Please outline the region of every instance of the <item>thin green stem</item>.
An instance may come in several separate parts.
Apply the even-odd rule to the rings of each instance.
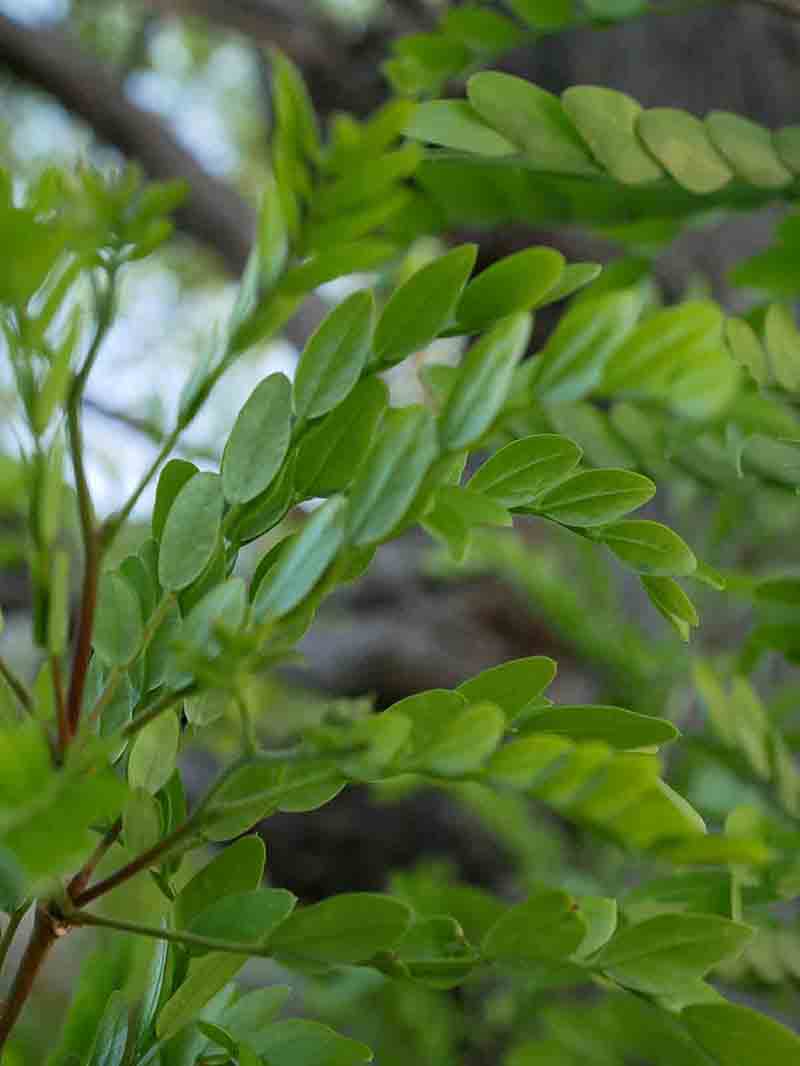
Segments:
[[[30,906],[29,900],[22,905],[10,914],[9,918],[9,922],[0,938],[0,972],[1,972],[12,943],[18,929],[22,921]]]
[[[34,702],[31,694],[26,686],[17,676],[0,655],[0,674],[8,685],[24,710],[29,714],[33,714],[34,710]]]
[[[69,925],[106,928],[187,946],[199,947],[236,954],[251,956],[264,954],[257,944],[225,940],[157,926],[152,926],[94,914],[83,911],[76,911],[64,914],[64,922]]]

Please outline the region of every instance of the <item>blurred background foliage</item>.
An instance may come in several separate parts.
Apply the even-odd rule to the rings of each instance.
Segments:
[[[415,72],[401,43],[406,34],[436,34],[449,5],[440,0],[0,0],[0,161],[22,188],[53,166],[112,168],[136,161],[150,177],[187,179],[191,191],[174,239],[124,274],[120,314],[86,397],[87,454],[100,508],[107,514],[131,491],[169,424],[180,388],[214,326],[230,308],[248,249],[267,156],[271,111],[268,47],[276,44],[300,66],[323,122],[345,109],[363,118],[388,99],[392,90],[380,64],[402,89]],[[769,782],[746,753],[780,732],[790,761],[800,742],[796,668],[759,645],[755,624],[780,625],[789,609],[780,603],[752,604],[756,579],[796,568],[796,475],[780,486],[731,473],[712,487],[668,456],[662,463],[670,488],[659,493],[660,513],[727,577],[727,594],[705,587],[697,599],[703,624],[688,650],[613,563],[570,535],[527,524],[514,531],[480,531],[464,563],[454,564],[420,534],[384,548],[368,576],[336,597],[304,640],[305,661],[283,674],[259,678],[252,705],[261,708],[259,728],[276,740],[329,715],[360,716],[424,687],[446,686],[504,659],[544,652],[559,660],[558,699],[614,703],[672,718],[688,735],[669,765],[671,782],[717,826],[732,808],[743,826],[770,815],[791,841],[800,830],[800,804],[790,784]],[[354,789],[313,815],[271,818],[268,843],[270,876],[308,901],[338,891],[388,886],[410,900],[433,899],[459,881],[514,897],[549,882],[583,893],[622,894],[661,874],[659,865],[517,799],[456,787],[437,794]],[[776,5],[592,3],[585,8],[602,29],[563,19],[562,5],[519,2],[506,7],[543,13],[560,32],[532,33],[466,57],[495,63],[557,93],[573,83],[598,83],[629,92],[644,105],[733,110],[774,127],[793,119],[800,57],[800,32]],[[650,1007],[633,999],[579,1003],[593,1041],[587,1046],[573,1024],[574,998],[540,984],[475,986],[445,996],[416,985],[387,987],[381,975],[356,972],[334,986],[310,980],[298,1003],[370,1043],[384,1066],[415,1060],[423,1066],[503,1062],[508,1066],[690,1062],[667,1026],[655,1045]],[[714,215],[656,232],[548,226],[545,221],[506,222],[483,235],[464,221],[414,243],[407,260],[390,266],[398,277],[448,243],[481,236],[481,266],[532,243],[550,243],[573,258],[610,263],[598,286],[634,289],[656,304],[711,293],[739,312],[758,306],[759,294],[795,297],[799,255],[792,226],[773,234],[786,208],[768,206],[733,219]],[[24,541],[12,382],[4,362],[0,366],[0,601],[6,615],[3,652],[30,678],[39,669],[30,639],[29,594],[23,572]],[[728,994],[753,1001],[790,1023],[800,1015],[800,932],[790,904],[782,911],[763,906],[763,929],[741,961],[718,975]],[[189,435],[186,454],[202,465],[212,463],[254,381],[271,369],[292,369],[298,346],[346,286],[324,287],[292,320],[282,341],[254,348],[228,375]],[[577,408],[559,431],[576,436],[592,463],[626,465],[600,403],[601,419]],[[73,954],[63,970],[50,972],[48,1027],[30,1023],[24,1035],[31,1063],[40,1061],[77,969]],[[231,741],[226,715],[184,754],[187,773],[198,789]],[[680,909],[701,898],[707,908],[730,891],[729,874],[687,874],[673,904]],[[92,964],[108,977],[129,972],[128,945],[102,945]],[[152,499],[144,498],[118,548],[121,556],[141,539]],[[391,384],[406,400],[423,387],[417,374],[404,371]],[[726,692],[724,679],[744,664],[754,686]],[[559,312],[545,311],[537,322],[537,342],[546,340]],[[775,871],[791,899],[800,869]],[[276,979],[271,963],[248,968],[252,981]],[[758,254],[758,266],[730,275],[733,265]],[[417,361],[450,359],[446,343]],[[444,69],[457,91],[463,70]],[[736,721],[737,743],[719,722]],[[83,933],[75,950],[89,951],[91,936]],[[759,914],[758,886],[748,901]]]

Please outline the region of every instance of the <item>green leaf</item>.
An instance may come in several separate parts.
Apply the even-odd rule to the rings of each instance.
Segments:
[[[399,409],[392,409],[385,417],[380,433],[359,469],[351,488],[347,526],[348,540],[358,547],[379,541],[386,536],[403,517],[413,501],[425,475],[437,456],[436,430],[433,414],[421,406],[412,405]]]
[[[414,764],[414,770],[428,771],[443,776],[462,776],[477,770],[498,746],[505,730],[506,721],[502,710],[493,703],[474,703],[460,709],[450,720],[443,724],[438,734]]]
[[[611,898],[586,896],[580,898],[580,913],[586,925],[586,934],[575,954],[575,958],[583,960],[603,946],[613,935],[617,927],[618,913],[617,901]]]
[[[705,118],[706,128],[715,146],[724,157],[739,177],[750,184],[767,188],[780,188],[792,181],[793,176],[782,163],[775,149],[770,132],[757,124],[741,116],[726,111],[712,111]]]
[[[603,390],[608,393],[642,390],[668,390],[678,371],[692,369],[709,358],[711,351],[719,346],[722,334],[723,317],[718,306],[708,301],[689,301],[678,306],[660,310],[649,316],[611,356],[606,365],[602,383]]]
[[[225,804],[236,804],[236,809],[221,816],[216,815],[204,829],[205,835],[212,841],[225,841],[241,835],[277,809],[278,797],[275,787],[276,767],[257,764],[251,764],[233,772],[216,794],[215,802],[224,808]]]
[[[516,146],[480,118],[467,101],[457,100],[434,100],[420,103],[415,110],[405,131],[407,136],[416,140],[488,157],[512,155],[517,151]]]
[[[457,307],[456,314],[459,331],[470,332],[480,331],[498,320],[516,312],[529,310],[540,302],[558,283],[564,271],[564,257],[557,251],[542,246],[526,249],[493,263],[467,285]]]
[[[158,792],[166,783],[174,770],[180,736],[180,728],[176,714],[169,711],[156,718],[142,729],[136,736],[131,749],[128,764],[128,782],[133,789],[141,788],[152,794]]]
[[[769,362],[774,376],[780,386],[790,392],[800,392],[800,335],[792,314],[787,307],[780,304],[772,304],[767,311],[764,324],[764,335]]]
[[[506,507],[512,508],[530,503],[540,494],[558,484],[570,475],[579,462],[582,454],[581,450],[571,439],[555,434],[539,434],[511,442],[493,455],[477,470],[468,483],[470,489],[485,495]]]
[[[259,1043],[259,1053],[263,1056],[262,1061],[274,1066],[361,1066],[372,1061],[372,1053],[366,1045],[340,1035],[328,1027],[316,1022],[302,1019],[289,1019],[271,1025],[265,1029]]]
[[[243,966],[247,956],[215,952],[192,962],[186,979],[162,1008],[157,1019],[156,1032],[159,1039],[167,1041],[187,1025],[196,1020],[198,1014]]]
[[[285,986],[271,986],[252,990],[241,996],[226,1011],[222,1020],[225,1029],[239,1042],[246,1041],[257,1054],[263,1055],[268,1025],[283,1007],[290,993],[290,989]]]
[[[607,545],[621,561],[637,572],[655,576],[685,576],[695,572],[697,565],[697,560],[690,548],[674,531],[659,523],[647,520],[624,520],[601,528],[596,535],[598,540]]]
[[[93,645],[99,657],[108,665],[123,665],[133,658],[141,645],[143,630],[141,606],[135,591],[122,574],[116,571],[107,571],[100,578],[93,634]]]
[[[157,542],[161,539],[165,522],[170,509],[177,495],[186,482],[197,473],[198,469],[195,464],[183,459],[171,459],[163,468],[159,476],[151,524],[152,536]]]
[[[270,950],[276,956],[290,961],[294,959],[333,964],[348,964],[368,961],[378,952],[390,950],[409,928],[412,916],[409,908],[401,902],[388,896],[366,893],[352,893],[333,896],[319,903],[297,910],[276,930],[270,941]]]
[[[556,29],[567,25],[574,20],[574,10],[572,0],[507,0],[508,6],[515,12],[528,24],[536,29]]]
[[[526,964],[545,959],[554,960],[567,958],[578,948],[586,934],[586,927],[575,900],[563,891],[545,891],[532,896],[525,901],[508,909],[486,934],[482,944],[482,953],[491,961],[523,970]]]
[[[228,894],[212,903],[197,915],[188,927],[188,933],[253,945],[254,949],[263,947],[269,937],[291,913],[296,903],[296,897],[286,890],[261,888],[253,891]],[[204,953],[204,949],[192,946],[189,951],[193,954]]]
[[[574,127],[566,115],[558,99],[540,88],[520,78],[497,72],[481,72],[472,76],[467,83],[469,101],[480,116],[492,127],[519,147],[535,169],[557,173],[584,175],[596,175],[599,171]]]
[[[693,1004],[683,1009],[680,1016],[694,1039],[713,1058],[714,1066],[762,1066],[767,1063],[793,1064],[800,1061],[800,1038],[786,1027],[748,1007],[726,1003]]]
[[[219,475],[203,472],[195,475],[185,483],[176,496],[165,521],[158,557],[158,577],[163,589],[175,591],[185,588],[201,575],[213,557],[219,541],[223,506],[223,498]]]
[[[703,977],[714,966],[726,959],[737,956],[752,935],[752,930],[748,927],[712,914],[673,914],[660,915],[618,932],[592,960],[592,967],[602,970],[627,987],[655,995],[680,992],[682,985]]]
[[[534,396],[550,403],[575,402],[593,391],[601,384],[606,365],[633,329],[640,310],[640,299],[634,291],[624,290],[580,302],[563,316],[535,364],[532,385]]]
[[[477,250],[475,245],[467,244],[455,249],[418,270],[392,294],[378,321],[374,341],[375,360],[383,366],[392,366],[413,353],[422,350],[451,323],[457,303],[474,265]]]
[[[542,656],[534,656],[506,662],[483,672],[459,685],[457,692],[471,703],[486,701],[495,704],[502,709],[508,722],[512,723],[526,708],[539,702],[545,689],[549,686],[556,674],[556,664],[552,659]]]
[[[358,384],[346,399],[303,437],[298,450],[294,475],[295,489],[300,499],[331,495],[347,488],[368,451],[379,423],[388,405],[388,391],[386,385],[378,378],[370,376]]]
[[[128,1037],[128,1017],[129,1007],[122,992],[116,991],[111,994],[99,1025],[95,1039],[86,1066],[122,1066]]]
[[[654,181],[664,176],[661,168],[642,146],[636,134],[637,120],[643,109],[636,101],[624,93],[604,87],[576,86],[566,90],[562,96],[563,108],[594,155],[613,177],[624,184],[640,184]]]
[[[257,587],[254,599],[254,613],[258,620],[277,619],[287,614],[309,594],[322,576],[343,543],[344,539],[347,502],[343,497],[332,497],[307,519],[300,533],[294,538],[289,539],[277,560]]]
[[[462,559],[469,542],[472,529],[480,525],[512,526],[512,517],[508,511],[490,498],[458,485],[443,485],[436,491],[432,508],[425,511],[423,525],[428,531],[444,540],[454,558]]]
[[[733,173],[723,157],[714,146],[702,121],[688,112],[671,108],[653,108],[640,113],[636,126],[637,132],[649,150],[679,184],[696,195],[707,195],[722,189],[733,177]]]
[[[741,366],[745,367],[752,378],[760,385],[766,385],[770,379],[769,366],[765,350],[754,329],[744,318],[728,317],[725,324],[725,338],[730,352],[734,360]]]
[[[277,373],[268,376],[255,388],[239,413],[224,450],[221,467],[222,487],[226,499],[232,503],[246,503],[262,493],[269,487],[285,459],[290,440],[292,391],[291,382],[282,374]]]
[[[534,309],[550,305],[570,296],[590,283],[599,276],[603,269],[601,265],[593,262],[565,264],[560,280],[534,305]]]
[[[288,272],[282,285],[282,290],[291,295],[299,296],[337,278],[370,271],[375,269],[396,253],[396,246],[387,241],[371,239],[364,240],[319,250]]]
[[[448,916],[436,915],[417,919],[395,948],[395,954],[414,980],[422,981],[428,986],[440,989],[449,989],[463,983],[470,973],[480,961],[476,951],[468,945],[458,921]]]
[[[457,39],[477,52],[495,51],[500,52],[508,51],[524,41],[525,37],[517,23],[493,10],[474,4],[464,4],[446,11],[440,25],[446,36]]]
[[[546,707],[526,715],[522,730],[525,735],[536,733],[548,733],[565,736],[577,741],[601,740],[613,748],[623,750],[659,746],[675,739],[679,734],[677,729],[665,719],[638,713],[615,706],[597,705],[561,705],[550,708]]]
[[[299,360],[293,386],[295,413],[299,419],[313,419],[325,414],[344,400],[358,381],[369,353],[373,331],[374,301],[370,290],[354,292],[326,317],[308,342]]]
[[[652,603],[657,609],[674,627],[685,642],[689,640],[691,628],[699,625],[699,618],[694,605],[678,583],[669,577],[657,577],[643,576],[642,583]]]
[[[187,928],[197,916],[216,901],[229,895],[245,893],[256,889],[261,883],[264,871],[266,851],[263,841],[254,834],[242,838],[229,845],[193,876],[177,895],[174,902],[176,928]]]
[[[136,855],[146,851],[159,840],[161,833],[161,820],[159,807],[151,793],[140,787],[132,790],[123,812],[123,835],[126,848],[131,854]]]
[[[655,495],[655,486],[650,479],[631,471],[608,469],[583,471],[572,476],[538,498],[533,510],[565,525],[588,527],[606,524],[643,505]]]
[[[474,443],[491,425],[506,399],[512,382],[514,368],[526,350],[532,326],[530,315],[518,313],[499,322],[476,343],[471,347],[462,364],[457,378],[439,418],[439,438],[444,451],[457,451]]]

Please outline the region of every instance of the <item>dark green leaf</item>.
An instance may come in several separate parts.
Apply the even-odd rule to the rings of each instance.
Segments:
[[[156,718],[142,729],[137,735],[131,749],[128,765],[128,781],[132,788],[141,788],[153,794],[159,791],[170,777],[174,769],[180,736],[180,729],[177,717],[174,712],[169,711]]]
[[[789,1029],[748,1007],[726,1003],[709,1003],[687,1006],[680,1015],[695,1040],[713,1059],[715,1066],[765,1066],[769,1063],[793,1064],[800,1061],[800,1038]]]
[[[188,976],[162,1008],[157,1019],[156,1032],[160,1040],[167,1040],[196,1019],[199,1013],[242,967],[246,960],[246,956],[215,952],[194,961],[190,964]]]
[[[411,923],[411,912],[406,905],[391,897],[367,893],[352,893],[333,896],[319,903],[297,910],[276,930],[270,941],[270,950],[279,957],[335,964],[366,962],[379,952],[390,950],[406,931]]]
[[[459,331],[475,332],[483,329],[500,319],[516,312],[529,310],[543,300],[558,283],[564,271],[564,257],[550,248],[533,247],[499,260],[487,268],[467,285],[457,307],[456,314]]]
[[[457,100],[436,100],[419,103],[405,132],[410,138],[444,147],[490,157],[512,155],[517,151],[517,147],[480,118],[467,101]]]
[[[685,576],[694,572],[697,566],[697,560],[690,548],[674,531],[659,523],[647,520],[624,520],[604,527],[598,531],[597,538],[608,546],[620,560],[637,572],[655,576]]]
[[[264,870],[266,851],[263,841],[256,835],[248,835],[229,845],[193,876],[177,895],[174,903],[176,924],[178,928],[187,928],[199,914],[218,900],[232,894],[239,894],[254,890],[260,885]]]
[[[188,928],[188,932],[197,935],[253,945],[254,949],[263,947],[270,935],[292,912],[297,898],[284,889],[263,889],[227,894],[209,905],[195,917]],[[196,955],[204,950],[192,947],[191,952]]]
[[[125,1053],[128,1035],[128,1005],[123,994],[119,992],[112,992],[99,1026],[86,1066],[121,1066]]]
[[[108,665],[123,665],[133,658],[141,645],[143,630],[141,606],[136,592],[121,573],[108,570],[100,579],[93,634],[93,645],[99,657]]]
[[[399,362],[407,356],[423,349],[451,323],[457,303],[475,263],[476,249],[475,245],[464,245],[431,262],[417,271],[399,288],[395,291],[381,314],[375,333],[374,346],[375,357],[380,364],[389,366]]]
[[[539,494],[563,481],[579,463],[582,451],[574,442],[563,436],[552,434],[540,434],[514,441],[502,448],[483,464],[469,481],[469,488],[488,496],[504,506],[512,508],[532,502]]]
[[[672,578],[643,576],[642,583],[652,603],[659,611],[675,628],[684,641],[688,643],[691,628],[700,624],[696,609],[682,588]]]
[[[519,716],[527,707],[540,701],[543,693],[556,675],[556,664],[552,659],[542,656],[535,656],[507,662],[487,670],[461,684],[457,691],[470,702],[489,701],[502,709],[509,723]]]
[[[617,749],[634,749],[660,745],[675,739],[679,734],[676,728],[664,719],[638,713],[618,707],[602,705],[561,705],[550,708],[543,708],[526,715],[522,731],[527,735],[533,733],[549,733],[566,736],[576,741],[600,740]]]
[[[168,513],[177,495],[186,482],[197,473],[198,469],[195,464],[183,459],[172,459],[163,468],[160,474],[157,486],[151,525],[152,537],[158,542],[161,538]]]
[[[372,1053],[366,1045],[340,1035],[328,1027],[316,1022],[302,1019],[291,1019],[275,1023],[264,1030],[259,1043],[259,1051],[263,1056],[262,1061],[274,1066],[359,1066],[372,1060]]]
[[[524,902],[510,908],[490,929],[483,940],[482,953],[492,961],[524,970],[526,963],[544,959],[565,959],[576,950],[586,935],[586,926],[572,897],[561,891],[548,891],[532,896]]]

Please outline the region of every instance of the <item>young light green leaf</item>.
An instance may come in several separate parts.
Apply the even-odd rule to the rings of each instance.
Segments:
[[[372,337],[374,313],[374,300],[369,289],[353,293],[327,316],[307,343],[298,363],[293,388],[295,413],[299,419],[313,419],[325,414],[344,400],[358,381],[369,353]]]
[[[696,1041],[713,1060],[714,1066],[763,1066],[768,1063],[792,1064],[800,1062],[800,1038],[788,1028],[748,1007],[729,1003],[707,1003],[691,1005],[683,1009],[680,1016]]]
[[[728,317],[725,324],[725,337],[728,348],[734,360],[741,366],[745,367],[753,379],[760,385],[767,385],[770,375],[769,366],[765,350],[754,329],[744,318]]]
[[[534,396],[551,403],[575,402],[596,389],[601,383],[606,365],[634,327],[640,308],[640,299],[634,291],[622,290],[582,301],[563,316],[544,349],[536,361],[532,382]]]
[[[618,932],[592,960],[592,966],[605,972],[625,986],[656,995],[679,991],[683,984],[704,977],[711,968],[725,959],[735,957],[752,937],[753,931],[748,927],[712,914],[662,914]]]
[[[133,658],[141,645],[143,633],[142,613],[138,596],[127,580],[117,571],[107,571],[100,579],[93,634],[93,645],[100,659],[108,665],[123,665]]]
[[[388,405],[388,389],[378,377],[370,376],[359,383],[346,399],[303,437],[298,448],[294,474],[295,491],[300,499],[329,495],[344,490],[351,482],[369,449],[379,423]]]
[[[166,1041],[196,1019],[199,1013],[242,967],[246,961],[246,955],[214,952],[191,963],[187,977],[160,1011],[156,1025],[156,1033],[159,1039]]]
[[[508,909],[486,934],[482,944],[482,954],[491,961],[523,970],[526,964],[544,960],[565,959],[577,949],[586,934],[586,925],[581,916],[576,901],[566,893],[558,891],[545,891],[532,896],[527,900]]]
[[[180,736],[180,729],[177,717],[173,712],[167,712],[159,716],[139,731],[135,739],[130,753],[128,765],[128,782],[133,789],[141,788],[152,794],[158,792],[166,783],[174,770]]]
[[[640,184],[655,181],[663,176],[663,170],[638,140],[636,129],[637,120],[642,110],[640,105],[628,95],[608,88],[591,86],[575,86],[564,91],[561,99],[565,111],[595,156],[611,175],[624,184]]]
[[[309,594],[322,576],[344,541],[347,501],[342,497],[332,497],[307,519],[299,535],[288,543],[257,588],[254,599],[254,612],[257,619],[277,619],[287,614]]]
[[[418,104],[405,131],[406,136],[424,142],[481,156],[498,157],[513,155],[517,150],[516,146],[481,119],[466,100],[430,100]]]
[[[541,493],[553,487],[565,479],[579,463],[582,453],[580,448],[568,438],[555,434],[539,434],[514,441],[499,450],[482,465],[469,481],[469,488],[485,495],[506,507],[512,508],[530,503]]]
[[[178,492],[166,518],[160,544],[158,563],[159,582],[164,589],[175,591],[185,588],[201,575],[213,557],[219,541],[223,504],[223,497],[219,475],[203,472],[192,476]]]
[[[699,625],[699,617],[693,604],[679,584],[670,577],[658,577],[642,576],[642,583],[652,603],[657,609],[674,627],[684,642],[689,642],[691,628]]]
[[[706,195],[718,191],[731,181],[733,173],[723,157],[714,146],[702,121],[688,112],[671,108],[653,108],[640,113],[636,125],[636,130],[648,149],[680,185],[696,195]]]
[[[177,895],[174,902],[176,927],[186,929],[197,916],[216,901],[229,895],[245,893],[257,889],[263,877],[266,853],[265,845],[259,836],[253,834],[241,838],[228,846],[193,876]]]
[[[767,188],[780,188],[792,181],[793,176],[786,168],[776,152],[770,132],[756,123],[739,115],[723,111],[712,111],[705,118],[706,128],[715,146],[728,162],[736,174],[750,184]]]
[[[597,539],[608,546],[621,561],[637,572],[655,576],[685,576],[695,572],[697,565],[697,560],[690,548],[674,531],[659,523],[647,520],[624,520],[602,527],[597,533]]]
[[[591,896],[584,896],[579,899],[580,913],[586,925],[586,933],[575,954],[576,959],[583,960],[603,946],[613,935],[617,927],[618,913],[617,900],[610,898]]]
[[[599,705],[560,705],[549,708],[545,707],[526,715],[522,732],[526,735],[537,733],[547,733],[564,736],[576,741],[603,741],[613,748],[624,750],[658,746],[673,740],[679,735],[678,730],[667,720],[613,706]]]
[[[53,554],[50,584],[50,596],[48,616],[47,635],[48,650],[51,655],[58,656],[63,654],[67,646],[70,609],[70,563],[69,554],[62,549],[57,549]],[[0,617],[0,632],[2,632],[2,621]],[[138,647],[139,641],[134,646]]]
[[[580,527],[588,527],[606,524],[643,505],[655,494],[655,486],[651,480],[634,472],[625,470],[603,469],[584,471],[574,475],[540,496],[530,510],[542,514],[562,524]]]
[[[444,451],[457,451],[474,443],[491,425],[505,401],[511,386],[514,368],[524,353],[530,336],[532,322],[529,313],[518,313],[500,321],[476,343],[471,347],[462,364],[457,378],[439,418],[439,436]]]
[[[156,494],[151,523],[152,536],[155,541],[160,541],[168,514],[176,497],[186,482],[198,472],[197,466],[187,460],[179,459],[171,459],[162,469],[157,483]]]
[[[395,291],[381,314],[375,333],[374,350],[376,360],[383,366],[394,365],[412,353],[422,350],[451,323],[457,303],[472,270],[476,256],[476,246],[468,244],[455,249],[419,269],[399,288]]]
[[[296,896],[283,889],[262,888],[252,891],[227,894],[209,905],[194,918],[188,929],[191,934],[240,943],[252,944],[254,949],[263,947],[269,937],[291,913],[296,903]],[[195,954],[204,953],[204,949],[190,946],[190,953]]]
[[[347,535],[352,545],[361,546],[379,541],[388,534],[403,517],[413,501],[425,475],[437,456],[436,430],[433,415],[424,407],[412,405],[401,409],[393,409],[386,415],[379,435],[360,467],[350,490]]]
[[[559,173],[586,175],[596,175],[599,170],[556,97],[523,79],[499,72],[490,71],[474,74],[467,83],[469,101],[478,114],[496,130],[519,147],[537,169]]]
[[[289,446],[291,427],[292,386],[284,374],[276,373],[267,377],[255,388],[239,413],[224,450],[221,467],[222,486],[225,497],[231,503],[244,504],[267,490],[283,462]]]
[[[513,722],[527,707],[540,701],[544,691],[556,675],[556,664],[552,659],[542,656],[534,656],[510,661],[489,669],[464,682],[458,687],[457,692],[470,702],[489,701],[502,709],[509,723]]]
[[[576,262],[565,265],[560,279],[552,289],[547,291],[535,305],[533,309],[551,305],[570,296],[590,283],[599,276],[603,269],[600,264],[591,262]]]
[[[269,942],[271,953],[280,958],[305,960],[338,965],[365,962],[378,952],[390,950],[410,926],[412,915],[410,910],[404,903],[388,896],[366,893],[352,893],[333,896],[319,903],[296,910],[274,933]]]
[[[564,270],[564,257],[557,251],[542,246],[526,249],[493,263],[467,285],[458,304],[456,315],[459,331],[476,332],[489,326],[498,320],[516,312],[529,310],[540,302],[559,282]]]
[[[159,840],[161,833],[161,819],[158,805],[149,791],[140,787],[132,789],[123,812],[123,835],[126,848],[131,854],[136,855],[146,851]]]

